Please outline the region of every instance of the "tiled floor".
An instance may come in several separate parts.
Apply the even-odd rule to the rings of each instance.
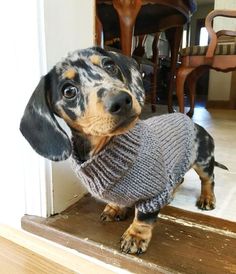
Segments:
[[[209,211],[202,211],[196,208],[195,205],[196,200],[200,192],[200,181],[195,172],[191,170],[186,174],[184,182],[179,188],[171,205],[184,209],[196,212],[227,219],[232,221],[236,221],[236,110],[210,110],[208,111],[204,108],[196,108],[193,120],[204,127],[213,137],[215,141],[215,157],[217,161],[222,163],[228,167],[230,171],[226,171],[215,167],[215,193],[217,201],[215,210]]]

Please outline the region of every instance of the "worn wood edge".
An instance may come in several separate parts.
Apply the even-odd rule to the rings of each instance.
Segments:
[[[142,274],[146,273],[151,274],[166,273],[173,273],[173,270],[148,262],[142,259],[137,256],[126,254],[120,252],[98,243],[90,240],[86,238],[84,239],[54,228],[46,224],[46,218],[38,217],[37,216],[25,215],[22,219],[22,228],[27,231],[55,242],[66,247],[68,247],[82,253],[95,258],[104,262],[104,263],[112,265],[116,267],[130,271],[133,273],[138,273]]]
[[[229,232],[236,233],[236,222],[234,222],[220,218],[215,217],[185,210],[176,207],[170,206],[166,206],[161,210],[161,214],[168,216],[174,217],[174,218],[186,221],[186,222],[190,222],[204,226],[206,226],[220,230],[226,231],[226,233]],[[176,220],[171,220],[174,221]]]
[[[211,226],[203,225],[196,222],[187,221],[183,219],[177,218],[171,216],[160,214],[160,218],[167,221],[176,223],[177,224],[188,227],[199,229],[203,231],[205,231],[218,234],[219,235],[226,237],[230,237],[231,238],[236,239],[236,233],[227,230],[215,228]]]
[[[44,238],[38,237],[27,232],[23,230],[17,229],[0,223],[0,236],[16,244],[34,252],[41,256],[58,264],[76,273],[91,274],[91,269],[96,273],[100,274],[120,273],[124,274],[129,272],[117,268],[106,265],[102,262],[96,262],[96,260],[91,260],[84,255],[59,245]],[[97,264],[100,263],[101,265]]]

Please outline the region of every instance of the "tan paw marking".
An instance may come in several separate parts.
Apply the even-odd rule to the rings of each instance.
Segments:
[[[201,195],[197,201],[196,204],[199,209],[206,210],[211,210],[215,208],[215,203],[216,201],[214,195],[210,195],[206,196],[205,195]]]
[[[106,222],[113,221],[120,221],[125,219],[127,215],[127,209],[124,207],[120,207],[114,204],[107,204],[105,208],[100,217],[101,220],[104,221],[108,221]]]
[[[131,225],[126,231],[123,235],[121,239],[121,251],[125,253],[135,254],[139,254],[143,253],[147,250],[152,234],[152,227],[153,226],[140,224],[136,222],[135,222],[131,224]]]

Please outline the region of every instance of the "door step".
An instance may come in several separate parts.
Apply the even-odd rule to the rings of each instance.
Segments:
[[[119,222],[111,222],[103,223],[98,219],[104,207],[103,203],[87,195],[74,205],[60,214],[47,218],[25,215],[22,219],[22,228],[30,232],[56,242],[65,246],[101,260],[105,262],[128,270],[135,273],[196,273],[210,273],[214,274],[231,273],[236,273],[236,223],[167,206],[162,210],[154,230],[152,239],[149,248],[146,253],[138,256],[120,253],[119,245],[120,238],[132,221],[133,217],[132,209],[127,220]]]

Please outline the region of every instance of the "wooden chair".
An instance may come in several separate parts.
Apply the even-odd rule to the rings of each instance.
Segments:
[[[194,112],[195,96],[196,84],[197,80],[206,70],[210,69],[214,69],[218,71],[227,72],[231,71],[236,70],[236,46],[235,39],[229,43],[219,43],[219,36],[227,36],[236,37],[236,31],[222,30],[215,32],[212,27],[213,20],[216,16],[220,16],[234,18],[236,17],[236,10],[214,10],[207,15],[205,22],[205,26],[209,34],[210,42],[208,46],[195,46],[183,49],[181,52],[182,59],[180,68],[178,69],[176,83],[176,91],[178,99],[179,107],[180,112],[184,113],[184,90],[185,82],[187,82],[189,88],[190,104],[190,109],[188,113],[187,113],[191,118]]]

